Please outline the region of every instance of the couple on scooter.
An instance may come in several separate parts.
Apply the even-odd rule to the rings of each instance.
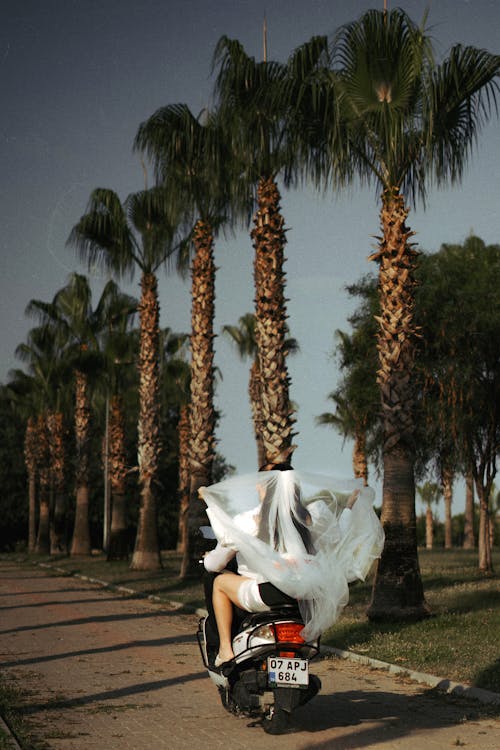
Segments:
[[[233,619],[233,604],[249,612],[269,611],[273,606],[298,602],[305,623],[304,637],[316,637],[334,622],[348,599],[348,583],[355,578],[364,578],[373,560],[379,556],[383,542],[383,531],[372,506],[373,492],[358,482],[344,482],[328,477],[295,472],[289,465],[281,464],[254,474],[234,477],[199,491],[207,506],[207,513],[219,544],[204,556],[205,570],[217,574],[213,584],[212,603],[219,636],[219,649],[215,661],[216,668],[232,659],[231,631]],[[226,569],[236,557],[238,574]],[[255,505],[255,493],[260,501]]]

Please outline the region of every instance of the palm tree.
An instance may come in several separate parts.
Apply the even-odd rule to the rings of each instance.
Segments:
[[[10,372],[10,380],[6,388],[6,392],[14,409],[26,423],[24,438],[24,460],[28,481],[28,552],[34,553],[36,548],[37,530],[37,502],[38,498],[37,489],[38,470],[37,459],[37,414],[43,403],[42,383],[32,374],[26,374],[23,370],[17,369]]]
[[[366,418],[357,415],[351,401],[342,394],[341,389],[330,393],[328,397],[335,406],[335,412],[325,412],[317,416],[315,421],[317,425],[334,427],[345,438],[352,438],[354,442],[352,458],[352,463],[354,476],[363,479],[364,485],[368,486],[368,463],[366,447]]]
[[[37,550],[54,554],[67,554],[67,511],[65,429],[65,415],[67,411],[69,390],[65,384],[69,372],[61,341],[55,330],[45,326],[30,330],[26,342],[17,347],[16,356],[29,365],[29,374],[20,380],[21,373],[17,375],[18,383],[29,384],[29,402],[35,397],[38,405],[36,422],[28,418],[25,446],[25,452],[30,480],[30,538],[33,538],[34,524],[34,499],[32,495],[36,469],[40,482],[41,522],[37,539]],[[36,305],[34,301],[26,308],[33,313]]]
[[[500,58],[485,51],[459,45],[452,48],[448,58],[439,66],[433,64],[429,39],[401,9],[386,12],[369,10],[360,19],[341,28],[335,39],[330,84],[322,103],[330,99],[324,109],[335,126],[325,140],[329,153],[327,164],[329,180],[345,178],[345,165],[349,163],[366,183],[375,183],[381,195],[381,234],[377,251],[370,258],[379,265],[380,316],[377,343],[379,354],[378,384],[380,389],[384,435],[383,459],[384,479],[382,521],[387,538],[377,571],[369,614],[370,619],[417,618],[428,615],[419,571],[416,538],[414,462],[414,412],[416,396],[413,374],[418,333],[414,320],[414,273],[418,254],[411,240],[413,233],[406,224],[409,199],[425,198],[427,182],[434,177],[440,183],[459,181],[481,124],[486,120],[496,96]],[[339,146],[339,122],[342,126],[344,143]]]
[[[416,487],[417,492],[426,509],[426,549],[433,549],[433,540],[434,522],[432,510],[432,504],[437,504],[442,494],[440,486],[436,483],[427,481],[421,486]]]
[[[222,121],[232,146],[235,161],[242,166],[248,183],[255,190],[257,208],[254,214],[251,236],[255,250],[254,271],[255,295],[255,335],[260,385],[260,408],[258,428],[265,458],[263,464],[270,465],[290,462],[295,447],[292,442],[294,419],[289,394],[290,381],[286,364],[285,338],[287,333],[284,265],[285,259],[286,229],[280,206],[281,199],[277,181],[280,172],[290,184],[294,179],[296,165],[287,127],[291,109],[300,111],[298,91],[311,76],[326,49],[326,40],[318,37],[297,50],[286,65],[264,59],[260,64],[248,56],[238,41],[222,36],[216,48],[214,62],[218,69],[216,89]]]
[[[181,407],[178,426],[179,454],[179,487],[178,485],[179,499],[178,534],[177,551],[184,555],[188,542],[188,521],[190,486],[189,449],[190,442],[189,419],[189,411],[188,404],[185,404]]]
[[[34,553],[36,544],[36,448],[36,429],[33,416],[29,416],[27,420],[26,427],[24,445],[24,454],[25,462],[28,478],[28,501],[29,505],[28,518],[28,552]]]
[[[236,346],[241,359],[252,358],[249,380],[248,390],[254,428],[254,432],[257,448],[257,466],[263,466],[266,462],[266,456],[262,436],[261,426],[264,420],[262,409],[261,396],[262,392],[258,353],[255,332],[255,314],[247,313],[240,317],[238,325],[224,325],[222,331]],[[294,353],[299,350],[298,342],[293,338],[286,338],[285,343],[285,350],[287,354]]]
[[[163,106],[139,127],[134,146],[146,154],[153,162],[157,179],[169,195],[183,196],[186,223],[193,227],[191,234],[193,257],[191,269],[192,293],[191,332],[191,367],[189,416],[190,422],[190,496],[188,518],[188,542],[185,546],[181,571],[181,577],[197,573],[204,543],[199,534],[199,527],[207,523],[206,514],[198,496],[198,487],[211,483],[215,452],[214,367],[213,330],[215,291],[214,235],[223,220],[227,218],[229,187],[233,165],[215,116],[205,111],[202,118],[196,118],[185,104]]]
[[[130,195],[123,205],[115,191],[98,188],[91,193],[86,212],[72,230],[67,243],[75,246],[81,257],[91,266],[97,263],[121,277],[126,274],[132,275],[137,266],[141,271],[141,296],[139,306],[140,338],[138,367],[139,377],[138,461],[141,500],[138,528],[131,567],[137,570],[155,570],[161,568],[157,518],[157,488],[159,461],[161,446],[160,425],[159,376],[159,307],[156,272],[170,257],[175,249],[175,231],[177,226],[172,203],[167,201],[164,192],[154,188]]]
[[[329,394],[328,398],[335,404],[335,413],[325,412],[316,418],[316,424],[334,426],[345,438],[350,437],[354,442],[352,463],[354,475],[368,482],[368,453],[374,453],[375,449],[372,443],[377,443],[377,434],[379,430],[379,412],[376,383],[376,349],[374,341],[375,326],[373,317],[378,311],[375,283],[373,278],[365,278],[356,284],[347,287],[350,294],[362,297],[362,303],[349,319],[353,329],[352,335],[337,329],[335,333],[337,343],[335,353],[339,368],[343,375],[336,390]]]
[[[98,333],[102,324],[99,314],[92,309],[92,292],[87,278],[81,274],[72,273],[65,287],[57,292],[50,304],[39,300],[32,300],[27,307],[27,314],[39,317],[43,324],[43,330],[52,336],[64,352],[74,374],[75,399],[74,418],[76,458],[75,466],[76,504],[74,526],[71,548],[71,555],[89,555],[91,551],[89,512],[90,489],[89,484],[91,432],[91,409],[90,380],[101,366],[98,338]],[[59,440],[58,445],[64,446],[64,441]]]
[[[136,387],[136,382],[132,375],[130,366],[136,362],[138,346],[138,338],[131,329],[139,303],[135,298],[121,292],[115,282],[111,281],[106,286],[107,293],[100,299],[100,308],[97,313],[104,323],[100,344],[104,359],[104,391],[103,395],[105,419],[103,450],[105,501],[104,505],[105,523],[104,546],[108,560],[128,558],[129,549],[126,498],[126,485],[130,467],[127,455],[125,432],[126,417],[124,399],[127,388]]]

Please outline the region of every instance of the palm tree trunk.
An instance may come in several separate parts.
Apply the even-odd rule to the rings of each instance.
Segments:
[[[42,470],[40,474],[40,498],[39,517],[38,530],[35,549],[36,553],[46,555],[50,553],[50,506],[48,470]],[[46,477],[42,477],[45,473]]]
[[[432,549],[433,547],[433,513],[429,504],[426,509],[426,549]]]
[[[91,555],[91,548],[89,518],[89,488],[88,484],[89,470],[90,436],[90,402],[87,377],[82,371],[76,371],[75,376],[76,393],[75,414],[76,458],[76,504],[74,528],[70,555]]]
[[[156,276],[151,273],[143,273],[141,281],[141,298],[139,306],[140,326],[139,385],[138,458],[141,495],[141,502],[135,547],[130,568],[137,570],[157,570],[162,567],[159,542],[156,495],[158,478],[159,459],[161,447],[160,430],[159,363],[159,308]]]
[[[415,397],[412,376],[414,364],[416,331],[413,320],[414,294],[414,270],[417,253],[408,241],[413,233],[405,226],[408,211],[398,189],[384,192],[382,203],[381,224],[383,234],[378,251],[370,258],[379,262],[380,315],[377,319],[379,326],[377,341],[379,356],[378,382],[380,389],[384,434],[383,455],[384,477],[383,483],[382,522],[385,534],[385,544],[377,569],[368,615],[371,620],[398,620],[419,619],[429,614],[429,607],[425,601],[418,560],[416,527],[414,465],[414,409]]]
[[[445,507],[445,549],[452,549],[452,514],[453,484],[453,475],[449,470],[444,470],[442,479],[444,503]]]
[[[183,405],[180,410],[180,414],[178,427],[179,443],[179,510],[177,552],[184,553],[187,543],[187,528],[190,486],[189,455],[190,434],[189,427],[189,409],[188,405]]]
[[[206,548],[205,543],[199,532],[200,526],[207,525],[208,521],[204,506],[198,495],[198,488],[212,482],[212,469],[215,452],[215,414],[213,398],[214,390],[214,361],[213,333],[215,298],[215,270],[213,247],[214,240],[211,225],[207,222],[199,220],[194,228],[193,241],[195,251],[192,266],[191,358],[190,405],[190,480],[187,541],[184,551],[180,574],[181,578],[199,573],[199,560]]]
[[[51,521],[51,554],[67,554],[66,521],[67,515],[65,485],[65,474],[64,421],[62,412],[48,414],[48,425],[50,442],[51,469],[54,494],[54,512]]]
[[[37,538],[35,547],[35,551],[39,554],[50,554],[50,467],[49,444],[47,429],[46,419],[44,415],[39,415],[37,422],[36,434],[37,444],[37,462],[39,477],[39,518]]]
[[[355,431],[355,435],[352,461],[354,476],[358,478],[362,478],[365,486],[368,486],[368,465],[366,455],[366,434],[364,425],[358,425]]]
[[[464,532],[463,549],[474,549],[475,545],[474,530],[474,485],[473,478],[470,472],[466,475],[466,493],[464,519]]]
[[[36,518],[36,501],[37,497],[36,492],[36,474],[31,472],[28,476],[29,513],[28,524],[28,552],[32,553],[35,552],[37,531]]]
[[[125,418],[123,404],[123,398],[119,395],[114,395],[111,399],[109,414],[109,454],[108,458],[111,493],[111,517],[110,532],[107,553],[107,560],[128,559],[128,534],[126,514],[126,487],[127,467],[125,443]]]
[[[261,382],[258,361],[254,360],[250,369],[249,385],[248,387],[252,416],[257,453],[257,467],[260,468],[266,464],[266,456],[264,444],[260,427],[263,421],[261,413]]]
[[[286,325],[285,274],[283,270],[286,238],[283,217],[280,212],[280,193],[273,178],[262,178],[258,184],[257,201],[258,206],[254,219],[254,227],[251,234],[255,251],[254,270],[255,292],[255,333],[258,363],[261,381],[261,422],[259,429],[264,445],[266,464],[288,463],[296,446],[292,444],[294,419],[289,397],[289,379],[285,353]]]
[[[27,421],[24,444],[24,456],[28,479],[28,550],[31,554],[35,551],[36,541],[36,447],[35,443],[36,439],[36,426],[33,417],[29,417]]]

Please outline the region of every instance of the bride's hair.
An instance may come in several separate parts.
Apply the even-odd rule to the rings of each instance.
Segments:
[[[309,528],[312,522],[310,514],[303,505],[299,483],[294,482],[292,496],[289,498],[289,487],[286,496],[281,496],[283,502],[276,503],[277,488],[274,482],[266,485],[264,496],[261,503],[259,523],[257,536],[276,550],[287,550],[287,538],[282,538],[285,524],[280,521],[280,511],[286,510],[294,527],[298,533],[305,549],[308,554],[316,554]],[[288,471],[292,468],[288,465],[279,465],[273,468],[278,468],[282,471]],[[288,504],[288,508],[279,507]]]

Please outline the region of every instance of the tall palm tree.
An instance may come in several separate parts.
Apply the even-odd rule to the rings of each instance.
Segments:
[[[254,271],[255,295],[255,334],[261,395],[258,431],[263,445],[266,465],[290,462],[293,453],[294,419],[289,394],[290,381],[285,358],[286,318],[284,255],[286,229],[280,206],[281,197],[277,181],[280,174],[289,182],[293,182],[296,169],[295,156],[288,133],[288,118],[292,109],[300,111],[298,92],[310,78],[326,50],[326,38],[317,38],[297,50],[286,65],[265,59],[260,63],[248,55],[238,41],[222,36],[216,48],[214,62],[218,69],[215,87],[223,123],[237,164],[241,165],[249,185],[255,190],[256,205],[251,236],[255,250]]]
[[[76,502],[74,525],[71,547],[71,555],[89,555],[91,551],[89,508],[90,489],[89,484],[91,432],[91,399],[89,382],[101,365],[98,338],[98,333],[102,324],[99,314],[92,309],[92,293],[87,277],[73,272],[65,286],[56,293],[50,304],[39,300],[32,300],[27,307],[27,314],[40,317],[44,330],[54,337],[60,348],[64,349],[65,356],[73,371],[75,394],[74,419],[76,457],[75,468]],[[64,441],[59,440],[56,444],[64,446]]]
[[[28,478],[28,501],[29,505],[28,518],[28,552],[34,553],[36,544],[36,447],[36,429],[33,416],[29,416],[26,425],[24,445],[24,454],[25,462]]]
[[[157,270],[166,263],[176,249],[175,241],[176,219],[172,201],[167,201],[164,192],[154,188],[130,195],[123,204],[116,193],[109,189],[97,188],[91,194],[86,212],[72,230],[67,243],[75,246],[81,257],[91,266],[97,263],[121,277],[127,274],[132,276],[136,267],[141,271],[141,295],[139,305],[140,338],[138,367],[139,377],[138,462],[141,499],[138,528],[131,567],[137,570],[153,570],[161,568],[157,515],[157,487],[160,451],[161,450],[159,385],[159,311]]]
[[[378,311],[375,283],[374,279],[368,277],[346,288],[352,296],[362,296],[362,303],[348,319],[354,329],[350,335],[338,329],[335,333],[337,343],[335,354],[340,370],[343,374],[338,386],[328,397],[335,405],[335,412],[325,412],[316,418],[316,424],[333,426],[346,438],[352,438],[354,443],[352,460],[354,475],[368,482],[368,454],[375,452],[372,443],[377,443],[377,434],[379,430],[379,408],[376,381],[377,355],[374,339],[375,326],[373,317]]]
[[[127,453],[125,431],[126,418],[124,397],[128,388],[137,386],[134,369],[130,367],[136,363],[138,347],[138,337],[132,327],[138,307],[138,300],[121,292],[115,282],[111,281],[106,285],[107,293],[101,297],[99,309],[97,313],[104,323],[100,339],[100,345],[104,360],[103,397],[105,420],[103,451],[105,497],[104,509],[105,519],[105,547],[108,560],[128,558],[129,546],[126,504],[126,484],[130,469]]]
[[[69,401],[69,390],[66,384],[69,369],[60,339],[55,330],[44,325],[30,330],[26,342],[19,345],[16,350],[16,356],[29,365],[29,374],[20,382],[31,383],[29,395],[38,401],[38,418],[36,422],[28,419],[25,448],[27,460],[34,458],[34,462],[28,467],[31,487],[34,479],[32,471],[36,466],[40,482],[41,501],[43,505],[42,522],[39,528],[38,547],[53,554],[67,554],[67,497],[66,478],[67,466],[65,446],[66,431],[65,427]],[[30,511],[30,536],[32,536],[34,520]],[[32,311],[37,304],[33,301],[27,309]],[[33,510],[33,499],[30,493],[30,509]],[[41,442],[36,445],[36,434]]]
[[[426,549],[433,549],[434,520],[432,509],[432,504],[437,504],[441,496],[442,492],[440,487],[437,483],[427,481],[422,485],[416,487],[417,493],[425,506],[426,512],[426,525],[425,529],[426,545]]]
[[[238,325],[224,325],[222,331],[236,346],[241,359],[252,358],[252,363],[250,369],[248,391],[252,415],[257,451],[257,462],[258,468],[266,464],[266,456],[262,436],[261,426],[264,420],[262,412],[261,396],[262,392],[259,366],[258,351],[255,334],[255,314],[247,313],[240,317]],[[295,338],[286,338],[285,343],[285,350],[288,354],[297,352],[300,348]]]
[[[354,476],[363,479],[364,485],[368,486],[368,463],[366,445],[366,424],[367,418],[356,413],[352,406],[352,402],[341,393],[343,392],[339,389],[330,393],[328,397],[335,405],[335,412],[325,412],[317,416],[315,421],[317,425],[330,426],[336,429],[345,438],[352,438],[354,442],[352,457],[352,463]]]
[[[33,554],[36,548],[37,530],[37,503],[38,499],[37,486],[38,476],[37,453],[37,414],[44,402],[42,385],[34,373],[28,374],[18,368],[9,373],[10,379],[6,389],[14,409],[26,423],[23,448],[25,464],[28,482],[28,551]]]
[[[215,116],[205,111],[200,118],[195,117],[185,104],[175,104],[161,108],[140,126],[135,141],[135,147],[145,153],[153,163],[157,179],[169,195],[183,196],[186,224],[193,227],[190,238],[193,251],[191,271],[192,295],[191,332],[190,427],[190,497],[188,517],[188,542],[185,546],[181,571],[181,577],[197,573],[204,543],[198,529],[207,522],[204,508],[198,497],[198,487],[211,483],[215,451],[214,366],[213,329],[215,294],[214,236],[223,220],[227,218],[230,174],[235,169]]]
[[[382,521],[387,539],[378,567],[369,614],[370,619],[397,618],[419,618],[428,614],[420,576],[416,543],[414,462],[414,409],[416,397],[413,374],[418,333],[414,320],[414,272],[418,254],[411,240],[413,233],[406,224],[409,201],[425,197],[427,184],[433,177],[440,183],[459,181],[480,126],[486,120],[497,93],[496,77],[500,64],[499,57],[471,47],[454,46],[445,62],[434,66],[429,38],[401,9],[388,12],[368,11],[358,20],[341,28],[335,39],[333,50],[333,64],[329,87],[330,103],[323,109],[337,126],[325,140],[329,149],[328,178],[342,178],[345,165],[350,162],[365,183],[375,183],[381,195],[381,234],[377,251],[370,258],[379,265],[380,314],[378,318],[379,383],[384,431],[383,463],[384,479]],[[338,122],[343,126],[343,157],[339,159]]]

